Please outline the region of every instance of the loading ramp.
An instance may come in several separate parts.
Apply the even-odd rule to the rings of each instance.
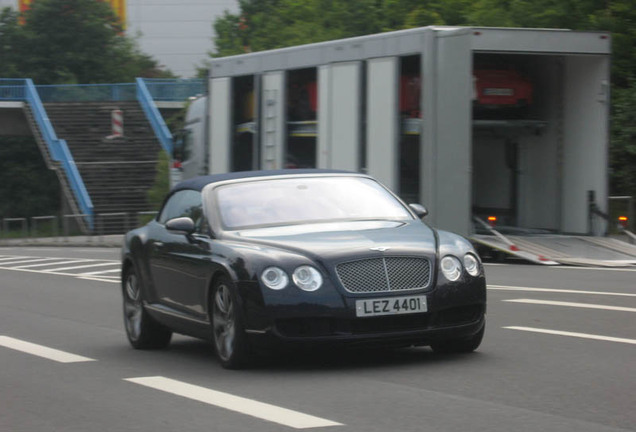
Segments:
[[[542,265],[563,265],[613,267],[636,267],[636,246],[615,238],[607,237],[572,235],[553,234],[530,230],[515,230],[514,234],[510,233],[505,234],[491,227],[480,219],[476,219],[481,229],[470,237],[478,250],[493,250],[498,256],[503,257],[507,255]],[[624,233],[631,238],[632,233],[626,232]]]

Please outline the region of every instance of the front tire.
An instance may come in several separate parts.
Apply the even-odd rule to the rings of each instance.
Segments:
[[[210,312],[215,350],[222,366],[227,369],[239,369],[248,365],[250,354],[250,349],[245,331],[244,323],[235,291],[229,278],[222,276],[215,281],[210,298]]]
[[[172,332],[154,320],[146,311],[143,306],[141,287],[141,282],[136,273],[135,269],[132,266],[126,270],[124,277],[122,289],[123,293],[123,311],[125,328],[128,339],[131,345],[136,349],[160,349],[165,347],[170,343]]]
[[[431,348],[434,352],[446,354],[449,353],[469,353],[474,351],[481,345],[485,330],[485,323],[480,331],[470,337],[458,339],[452,339],[431,344]]]

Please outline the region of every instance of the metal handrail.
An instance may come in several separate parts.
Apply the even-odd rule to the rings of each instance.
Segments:
[[[142,78],[150,94],[155,101],[174,102],[183,102],[194,96],[202,94],[206,92],[205,84],[205,80],[201,79],[156,79]]]
[[[135,90],[135,85],[132,83],[115,83],[113,84],[72,84],[40,85],[36,86],[41,99],[46,102],[89,102],[112,101],[134,101],[136,97]]]
[[[163,148],[169,155],[172,155],[173,145],[173,141],[172,136],[161,115],[158,110],[143,78],[136,78],[137,92],[137,98],[144,112]]]
[[[0,100],[9,101],[23,101],[25,98],[25,92],[24,79],[5,79],[0,79]]]
[[[59,162],[64,170],[69,181],[69,184],[74,194],[81,212],[87,214],[88,224],[91,230],[93,227],[93,205],[80,174],[76,167],[75,162],[64,139],[58,139],[53,128],[36,89],[31,79],[24,79],[25,93],[25,98],[31,108],[36,122],[50,153],[52,159]]]

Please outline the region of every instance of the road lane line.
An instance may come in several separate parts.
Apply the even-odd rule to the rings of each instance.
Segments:
[[[72,260],[56,262],[52,262],[36,264],[26,265],[22,266],[12,267],[12,269],[22,269],[27,268],[40,267],[56,265],[61,265],[77,263],[90,261],[91,260],[83,259],[75,259],[77,260]]]
[[[494,285],[489,285],[486,287],[490,290],[515,291],[541,292],[556,293],[571,293],[575,294],[596,295],[622,296],[631,297],[636,297],[636,294],[628,293],[609,292],[593,291],[585,291],[562,289],[535,288],[531,287],[518,287],[514,286]]]
[[[35,258],[37,257],[19,256],[2,256],[4,257],[0,258],[0,262],[16,260],[17,259],[31,258]]]
[[[636,272],[636,269],[628,267],[623,267],[619,268],[613,267],[586,267],[572,266],[561,265],[557,266],[543,266],[542,268],[561,270],[568,270],[591,271],[598,271],[596,270],[605,271],[631,272]],[[486,262],[482,264],[486,267],[509,266],[518,266],[518,264],[510,263],[490,263]]]
[[[21,258],[16,261],[12,260],[13,261],[6,261],[0,262],[0,265],[5,266],[18,264],[27,263],[32,263],[46,261],[53,261],[60,258],[39,258],[34,257],[27,259]]]
[[[89,264],[85,265],[60,268],[56,268],[48,270],[43,270],[43,272],[56,272],[86,268],[96,267],[118,265],[120,264],[117,262],[108,262],[106,263]]]
[[[212,405],[261,419],[297,429],[338,426],[342,426],[342,424],[273,405],[233,395],[159,376],[149,377],[129,378],[124,380],[134,383]]]
[[[508,326],[502,328],[507,329],[522,331],[564,336],[595,340],[615,342],[628,344],[632,344],[636,345],[636,340],[634,339],[621,338],[606,336],[573,332],[570,332],[554,330],[536,328],[515,326]]]
[[[96,360],[47,347],[5,336],[0,336],[0,345],[8,348],[44,358],[62,363],[70,363],[96,361]]]
[[[96,277],[78,277],[78,279],[88,280],[95,281],[106,282],[119,284],[120,283],[120,279],[119,278],[113,279],[108,279]]]
[[[504,302],[509,302],[529,304],[547,305],[560,306],[582,308],[607,310],[629,312],[636,312],[636,308],[620,307],[616,306],[602,305],[582,303],[578,303],[557,301],[540,300],[528,299],[511,299],[507,300],[501,300]]]
[[[102,278],[90,277],[82,277],[83,273],[69,273],[59,272],[52,270],[38,270],[17,268],[5,267],[0,266],[0,270],[10,270],[37,274],[48,275],[55,275],[71,277],[80,279],[95,280],[110,282],[114,282],[111,280],[105,278],[111,278],[107,276]],[[117,277],[113,280],[117,283],[119,282],[119,278]]]
[[[97,275],[101,275],[107,273],[121,272],[121,268],[117,268],[115,269],[100,271],[86,273],[82,273],[82,275],[90,275],[88,276]]]

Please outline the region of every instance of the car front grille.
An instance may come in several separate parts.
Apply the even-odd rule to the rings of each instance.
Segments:
[[[336,272],[345,290],[352,293],[362,293],[389,292],[420,289],[428,287],[430,280],[430,263],[428,259],[417,257],[381,257],[340,263],[336,267]]]

